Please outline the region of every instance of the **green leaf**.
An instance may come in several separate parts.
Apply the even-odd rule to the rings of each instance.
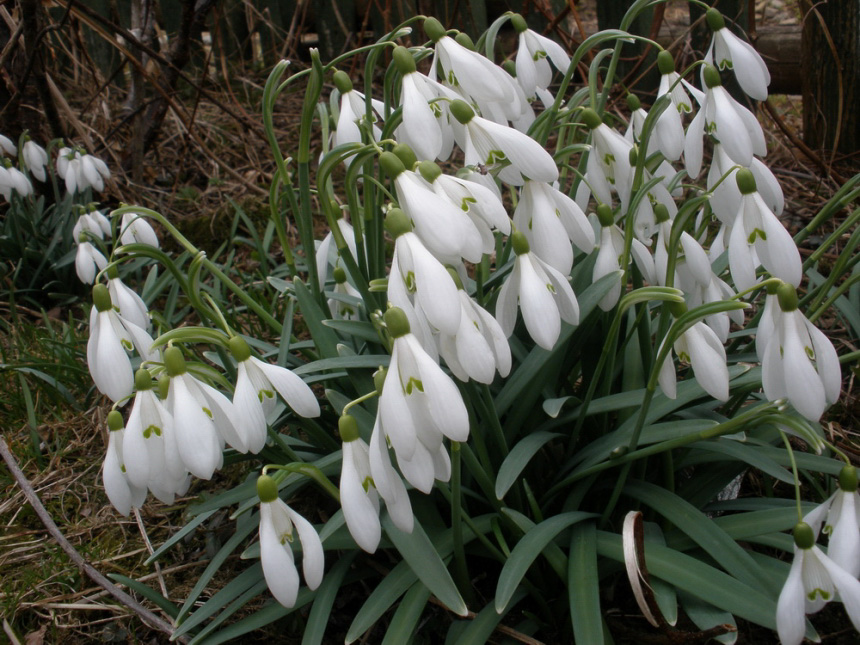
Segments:
[[[729,613],[715,607],[697,596],[681,593],[681,603],[686,614],[700,630],[704,631],[720,625],[731,625],[737,627],[734,617]],[[733,645],[737,640],[737,631],[732,631],[712,639],[728,645]]]
[[[501,500],[528,464],[534,455],[551,439],[562,436],[561,434],[542,431],[527,436],[516,444],[504,460],[498,471],[495,487],[495,494],[497,499]]]
[[[593,514],[578,511],[574,511],[554,516],[534,526],[523,536],[511,552],[500,573],[496,591],[495,602],[496,611],[500,613],[504,611],[521,581],[536,558],[553,539],[563,530],[575,523],[594,516]]]
[[[339,332],[345,336],[372,343],[379,344],[382,342],[376,329],[371,323],[362,321],[342,320],[329,319],[322,321],[324,325]]]
[[[183,539],[197,528],[202,523],[214,514],[215,510],[200,514],[189,522],[167,540],[157,549],[153,553],[143,564],[148,565],[155,561],[175,544]]]
[[[415,631],[422,614],[431,595],[430,590],[420,581],[409,589],[394,614],[386,630],[382,645],[399,645],[407,641]]]
[[[421,525],[416,518],[411,534],[404,533],[394,525],[389,515],[385,513],[382,518],[382,524],[387,534],[406,562],[429,590],[445,605],[452,611],[461,616],[468,616],[468,611],[462,598],[442,559]]]
[[[236,600],[239,596],[244,596],[249,589],[256,588],[251,597],[261,594],[266,588],[265,581],[263,577],[261,562],[256,562],[243,571],[194,611],[174,632],[172,638],[175,639],[195,629],[217,612]],[[211,632],[217,625],[207,625],[206,633]],[[228,616],[223,616],[219,622],[223,622]]]
[[[179,612],[179,608],[174,604],[158,592],[147,585],[141,582],[120,574],[110,573],[106,575],[119,584],[125,585],[128,589],[136,592],[148,600],[154,603],[172,618],[176,618]]]
[[[316,591],[315,599],[306,623],[301,645],[322,645],[326,628],[330,620],[333,604],[345,576],[349,572],[352,562],[358,552],[353,551],[345,553],[330,570],[326,572],[322,582]]]
[[[648,543],[645,550],[646,566],[651,574],[664,580],[689,593],[705,600],[713,605],[730,613],[770,629],[776,630],[776,603],[773,598],[725,573],[690,556],[656,544]],[[621,536],[598,530],[597,539],[597,553],[623,564],[624,560]]]
[[[750,586],[766,593],[771,592],[762,581],[763,575],[752,557],[709,518],[696,508],[680,497],[658,486],[642,481],[631,481],[624,489],[624,493],[646,504],[669,520],[681,531],[692,539],[729,573]]]
[[[528,595],[524,589],[518,589],[508,603],[506,608],[501,612],[497,612],[493,603],[488,603],[462,631],[456,641],[457,645],[483,645],[490,642],[490,637],[505,615],[520,601]]]
[[[730,439],[721,438],[714,440],[698,442],[691,444],[690,448],[705,451],[709,453],[719,453],[746,463],[778,480],[793,486],[794,482],[793,474],[778,464],[760,451],[759,447]],[[713,455],[701,455],[706,461],[714,461]]]
[[[600,605],[600,588],[597,563],[596,538],[596,528],[593,522],[577,523],[572,529],[568,565],[568,587],[570,612],[575,642],[585,644],[604,642],[603,623]]]
[[[324,321],[330,318],[318,305],[304,283],[296,278],[293,283],[298,304],[309,333],[314,340],[323,357],[334,357],[338,356],[337,349],[338,337],[334,330],[325,325]]]
[[[344,642],[348,645],[359,638],[376,623],[376,622],[396,601],[402,595],[417,581],[418,577],[405,561],[402,561],[391,570],[372,592],[354,618],[347,632]]]
[[[200,640],[195,638],[189,645],[217,645],[231,641],[251,632],[255,631],[280,619],[300,609],[313,600],[315,593],[306,588],[300,588],[295,606],[291,608],[286,608],[274,601],[251,615],[228,626],[212,635]],[[234,613],[238,607],[233,609]]]
[[[335,369],[348,369],[352,368],[375,369],[379,367],[387,367],[390,359],[390,355],[355,355],[351,356],[339,356],[321,359],[304,365],[293,370],[294,374],[301,375],[308,374]]]

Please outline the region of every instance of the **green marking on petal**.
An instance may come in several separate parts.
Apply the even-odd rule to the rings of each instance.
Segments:
[[[421,380],[411,376],[406,385],[405,391],[407,395],[411,395],[416,388],[419,392],[424,392],[423,384]]]
[[[133,349],[133,345],[129,340],[125,339],[121,339],[121,343],[124,348],[128,351],[132,351]]]
[[[273,391],[265,389],[258,390],[257,396],[261,403],[266,399],[271,399],[275,396]]]
[[[615,162],[615,157],[614,155],[610,153],[606,153],[603,158],[603,161],[604,165],[608,166],[613,165],[611,164]]]
[[[755,228],[748,238],[748,244],[753,245],[758,237],[764,241],[766,241],[767,237],[764,231],[760,230],[762,229]]]
[[[211,419],[214,419],[214,416],[210,409],[204,406],[202,409],[207,416]]]
[[[533,54],[533,60],[536,61],[543,59],[547,57],[547,53],[545,51],[539,50]]]
[[[812,347],[806,346],[804,347],[806,354],[810,360],[814,360],[815,359],[815,355]]]
[[[555,288],[554,287],[551,283],[547,283],[545,286],[550,293],[555,294],[556,292]]]
[[[362,482],[362,487],[366,494],[369,490],[369,488],[374,486],[373,480],[370,476],[366,476]]]
[[[679,352],[679,359],[684,362],[686,363],[690,363],[691,361],[689,354],[685,352],[681,352],[680,354]]]
[[[477,200],[472,197],[464,197],[461,203],[461,210],[468,212],[470,208],[470,204],[476,204]]]
[[[508,160],[503,151],[494,149],[495,150],[490,150],[486,161],[484,162],[488,165],[507,162]]]
[[[405,277],[405,283],[407,290],[411,293],[415,293],[417,286],[415,275],[413,271],[409,271]]]

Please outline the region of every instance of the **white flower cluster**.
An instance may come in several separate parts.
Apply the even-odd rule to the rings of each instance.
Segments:
[[[573,200],[559,187],[559,168],[549,151],[524,133],[535,118],[531,101],[552,105],[550,62],[565,73],[571,61],[560,47],[530,31],[519,15],[510,19],[520,37],[514,75],[474,51],[465,35],[450,36],[434,18],[423,22],[434,48],[428,75],[416,69],[426,50],[395,48],[392,58],[400,76],[400,122],[394,131],[398,146],[380,155],[380,166],[390,178],[398,206],[388,209],[385,228],[395,240],[387,291],[390,307],[384,318],[393,346],[369,444],[362,440],[351,417],[342,418],[341,435],[344,445],[341,497],[347,525],[360,547],[372,553],[380,542],[379,497],[384,500],[396,525],[407,532],[413,523],[403,480],[424,493],[450,477],[450,460],[443,439],[460,442],[469,438],[469,418],[456,383],[439,365],[440,357],[456,380],[489,383],[511,370],[511,354],[505,339],[513,333],[521,310],[525,329],[537,345],[550,351],[557,343],[563,324],[577,325],[580,307],[568,281],[577,251],[596,255],[592,279],[618,274],[619,280],[598,305],[611,311],[621,298],[626,264],[633,261],[647,284],[681,288],[688,307],[738,298],[734,290],[712,267],[725,251],[734,288],[743,292],[757,286],[762,269],[773,278],[756,338],[767,399],[787,399],[801,415],[815,422],[839,396],[841,375],[834,347],[798,310],[795,292],[803,277],[799,252],[779,218],[785,201],[777,181],[761,160],[767,152],[762,130],[754,114],[734,100],[722,86],[718,68],[734,70],[742,89],[755,100],[766,99],[769,75],[757,52],[729,32],[718,12],[710,10],[707,18],[714,32],[699,90],[676,74],[673,58],[666,50],[658,55],[660,112],[651,123],[635,96],[630,102],[632,117],[626,136],[607,126],[595,110],[578,108],[579,121],[589,135],[584,177]],[[711,314],[689,326],[671,347],[707,394],[727,402],[730,388],[725,349],[731,323],[744,324],[741,310]],[[494,317],[472,295],[468,264],[493,258],[504,235],[515,257],[497,292]],[[698,236],[676,229],[681,172],[694,179],[701,173],[707,141],[714,151],[706,182],[710,204],[697,218]],[[363,140],[354,130],[365,120],[366,108],[342,103],[340,112],[354,115],[334,135],[337,142]],[[670,352],[658,375],[663,393],[674,398],[676,391],[675,365]],[[433,161],[449,159],[456,144],[462,152],[466,166],[456,177],[445,174]],[[703,247],[710,212],[719,220],[720,230],[709,248]],[[516,204],[512,219],[506,217],[499,186],[507,186]],[[630,212],[639,185],[649,189]],[[341,75],[338,86],[344,99],[351,89]],[[592,198],[596,215],[584,214]],[[400,475],[392,465],[390,446]]]

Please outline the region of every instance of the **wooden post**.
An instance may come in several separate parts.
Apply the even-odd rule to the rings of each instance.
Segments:
[[[804,142],[814,149],[827,149],[846,154],[856,154],[860,148],[860,109],[857,104],[860,99],[860,3],[856,0],[830,0],[812,3],[808,0],[802,0],[803,20],[801,66]]]

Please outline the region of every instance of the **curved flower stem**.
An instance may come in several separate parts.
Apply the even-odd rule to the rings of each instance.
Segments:
[[[288,473],[294,473],[303,475],[315,481],[321,488],[335,499],[340,504],[340,496],[338,488],[329,480],[317,466],[302,462],[292,462],[288,464],[268,464],[263,467],[262,471],[264,475],[270,470],[284,471]]]
[[[798,515],[798,522],[803,522],[802,503],[802,499],[800,487],[800,483],[798,469],[793,450],[787,436],[784,432],[780,432],[788,454],[794,478],[795,496]]]

